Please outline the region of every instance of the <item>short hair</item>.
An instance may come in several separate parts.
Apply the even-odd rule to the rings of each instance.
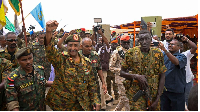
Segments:
[[[174,34],[174,33],[173,29],[168,29],[164,32],[168,31],[172,31],[173,36]]]
[[[182,47],[181,46],[182,42],[181,42],[176,39],[172,39],[172,41],[177,41],[178,42],[178,46]]]
[[[92,43],[92,40],[90,38],[86,37],[82,39],[81,45],[84,45],[82,44],[86,41],[91,41]]]
[[[5,35],[5,39],[7,39],[9,34],[13,34],[16,35],[15,32],[9,32]]]
[[[191,89],[189,93],[188,100],[188,110],[191,111],[198,111],[198,84],[197,84],[195,85],[191,88]]]
[[[148,33],[150,36],[151,38],[151,33],[147,30],[141,30],[138,34],[138,38],[140,34],[144,34]]]

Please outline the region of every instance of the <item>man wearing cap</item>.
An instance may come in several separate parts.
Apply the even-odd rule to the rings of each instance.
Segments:
[[[145,30],[141,30],[138,35],[139,37],[138,43],[139,42],[141,46],[139,47],[135,47],[128,50],[125,55],[125,60],[121,62],[121,67],[120,76],[121,76],[127,79],[123,82],[126,92],[126,94],[129,99],[130,110],[140,111],[143,110],[158,110],[160,109],[160,105],[159,101],[164,87],[165,77],[166,68],[164,64],[164,58],[163,54],[159,49],[154,47],[150,47],[151,41],[151,35],[149,31]]]
[[[39,65],[43,66],[44,68],[45,73],[45,77],[48,81],[50,75],[51,69],[51,65],[50,63],[45,56],[45,48],[44,44],[45,32],[39,32],[38,37],[38,42],[32,44],[31,48],[33,52],[34,57],[33,58],[33,62],[36,66],[36,64]]]
[[[54,82],[48,93],[46,98],[46,102],[52,110],[58,110],[73,111],[71,110],[81,111],[86,110],[84,111],[98,110],[100,109],[99,104],[100,104],[97,92],[97,85],[95,80],[95,76],[93,73],[91,63],[89,59],[83,56],[79,53],[78,52],[80,48],[80,37],[76,34],[71,35],[67,37],[66,41],[67,45],[67,51],[63,51],[62,53],[59,53],[57,49],[53,46],[52,37],[52,31],[58,27],[58,23],[54,20],[51,20],[46,23],[46,39],[45,43],[46,47],[46,55],[48,59],[52,64],[55,70],[55,77]]]
[[[17,40],[18,42],[16,34],[13,32],[9,32],[5,35],[6,43],[7,41],[7,46],[5,50],[1,50],[0,53],[0,58],[7,58],[5,59],[10,60],[13,65],[12,67],[12,71],[16,69],[14,68],[16,68],[20,65],[17,63],[17,58],[16,60],[15,55],[18,49],[17,46]]]
[[[128,35],[124,35],[120,38],[121,42],[120,41],[121,45],[122,46],[117,47],[117,49],[113,51],[113,52],[110,59],[109,66],[109,70],[115,74],[115,83],[117,83],[119,94],[119,102],[116,108],[115,107],[115,111],[121,111],[123,107],[125,107],[125,111],[130,111],[129,103],[129,99],[126,96],[126,91],[124,86],[122,82],[126,79],[122,78],[124,77],[120,77],[121,63],[124,60],[126,51],[129,49],[130,45],[130,37]]]
[[[7,60],[4,58],[0,58],[0,66],[1,64],[0,69],[0,111],[6,111],[7,110],[6,107],[5,91],[4,85],[5,87],[5,82],[6,74],[9,74],[11,72],[12,64],[9,60]]]
[[[6,79],[6,83],[5,85],[6,89],[5,96],[6,94],[7,107],[8,111],[34,111],[43,111],[47,110],[44,108],[46,107],[45,102],[45,86],[49,86],[50,87],[52,85],[53,81],[47,81],[44,76],[44,69],[42,66],[36,65],[33,64],[33,55],[30,48],[26,47],[23,48],[17,51],[16,56],[17,61],[20,65],[20,66],[8,75]]]

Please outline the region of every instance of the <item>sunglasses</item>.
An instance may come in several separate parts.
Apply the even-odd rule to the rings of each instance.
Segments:
[[[16,43],[17,39],[7,39],[7,41],[11,42],[15,41]]]

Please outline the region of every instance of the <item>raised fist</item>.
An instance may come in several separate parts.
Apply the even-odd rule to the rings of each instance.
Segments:
[[[57,28],[59,23],[55,20],[49,20],[46,24],[46,31],[52,32],[55,28],[56,31]]]

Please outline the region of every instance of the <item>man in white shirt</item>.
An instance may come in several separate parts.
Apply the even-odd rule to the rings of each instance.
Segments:
[[[191,41],[186,37],[184,36],[182,39],[182,41],[187,43],[187,45],[192,49],[186,50],[188,51],[183,52],[184,48],[183,50],[183,44],[181,44],[180,52],[186,56],[187,58],[187,64],[185,68],[186,72],[186,83],[185,94],[185,99],[187,107],[188,105],[188,98],[191,87],[192,89],[194,76],[193,74],[190,67],[190,61],[191,59],[194,55],[197,49],[197,47],[195,43]]]
[[[169,50],[168,49],[168,45],[170,41],[171,42],[174,36],[174,31],[171,29],[167,29],[165,32],[165,39],[162,43],[164,44],[165,49]]]

